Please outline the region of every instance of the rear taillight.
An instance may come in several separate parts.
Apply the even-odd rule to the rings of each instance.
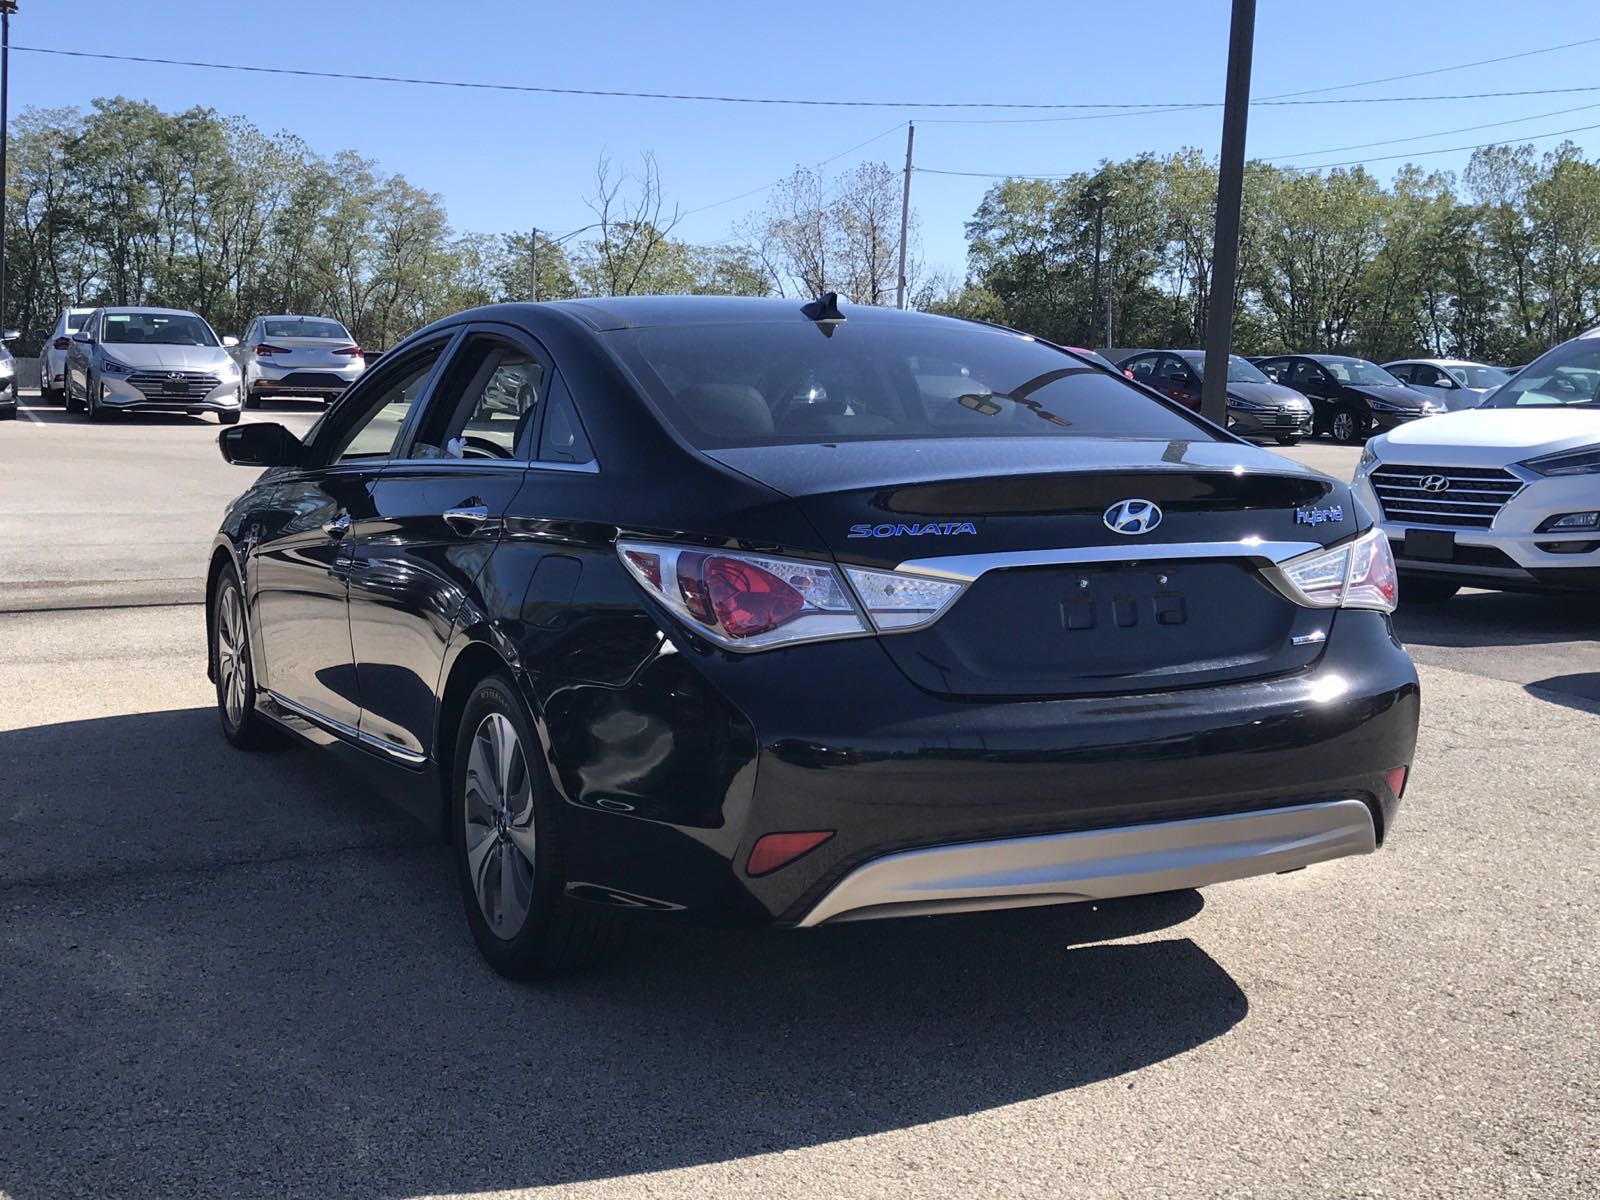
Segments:
[[[358,346],[351,346],[332,351],[337,356],[344,356],[354,358],[358,358],[363,357],[363,350]]]
[[[253,352],[257,357],[266,357],[275,354],[283,354],[290,353],[290,350],[265,343],[262,343],[255,346]]]
[[[618,543],[619,557],[628,570],[652,595],[710,640],[732,649],[749,651],[809,641],[905,630],[926,625],[942,612],[966,585],[922,576],[850,567],[841,572],[831,564],[751,553],[715,551],[647,542]]]
[[[70,337],[57,337],[52,344],[53,348],[57,350],[65,350],[69,348],[70,344]]]
[[[1279,577],[1286,583],[1292,599],[1307,606],[1357,608],[1391,612],[1396,608],[1398,588],[1396,568],[1388,541],[1381,529],[1376,529],[1333,549],[1316,551],[1279,565]]]

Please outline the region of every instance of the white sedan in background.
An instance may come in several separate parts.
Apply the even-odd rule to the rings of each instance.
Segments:
[[[330,403],[365,371],[364,353],[344,325],[333,318],[286,314],[257,316],[248,325],[233,352],[244,382],[246,408],[255,400],[271,395],[318,398]]]
[[[1354,483],[1357,497],[1380,521],[1391,542],[1402,578],[1401,601],[1442,602],[1464,586],[1517,591],[1600,592],[1600,332],[1600,328],[1552,349],[1501,386],[1479,407],[1406,424],[1368,441]]]
[[[1510,379],[1513,372],[1495,366],[1459,359],[1418,359],[1399,360],[1384,364],[1384,368],[1411,387],[1442,402],[1449,411],[1478,407],[1487,396]]]

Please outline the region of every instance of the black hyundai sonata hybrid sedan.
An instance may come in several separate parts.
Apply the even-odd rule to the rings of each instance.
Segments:
[[[1124,377],[1022,333],[954,319],[838,305],[830,296],[810,304],[719,298],[642,298],[485,307],[416,332],[346,392],[301,441],[277,424],[245,424],[221,434],[227,460],[269,469],[229,508],[214,546],[207,586],[210,671],[227,740],[253,749],[287,728],[360,764],[451,843],[472,934],[494,968],[514,977],[545,975],[586,964],[624,911],[781,926],[1090,900],[1195,887],[1371,851],[1388,835],[1412,759],[1420,705],[1416,673],[1389,624],[1397,586],[1387,541],[1342,483],[1255,448]]]

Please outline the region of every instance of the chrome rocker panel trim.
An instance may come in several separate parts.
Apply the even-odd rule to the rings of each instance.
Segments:
[[[319,713],[272,690],[266,688],[265,696],[273,704],[287,712],[301,718],[346,741],[375,750],[408,767],[419,768],[427,764],[427,756],[408,749]]]
[[[842,921],[1082,902],[1191,888],[1294,869],[1345,856],[1370,853],[1376,849],[1376,832],[1370,808],[1358,799],[1344,799],[1255,812],[1070,833],[948,845],[892,854],[863,864],[835,885],[798,923],[801,928]]]
[[[1326,548],[1319,542],[1272,542],[1256,539],[1225,542],[1151,543],[1130,542],[1116,545],[983,553],[912,559],[901,562],[895,569],[960,582],[972,582],[990,570],[1011,568],[1103,562],[1136,562],[1228,558],[1257,560],[1277,564]]]

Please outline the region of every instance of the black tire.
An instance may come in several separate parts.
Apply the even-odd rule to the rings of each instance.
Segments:
[[[231,564],[220,572],[212,599],[208,654],[215,687],[219,717],[224,737],[236,748],[253,751],[282,745],[282,734],[257,711],[252,651],[248,631],[248,612],[237,575]],[[237,688],[237,704],[229,706],[229,687]],[[233,614],[228,613],[230,598],[238,604]],[[233,645],[238,647],[237,655],[230,651]]]
[[[1420,604],[1425,605],[1441,604],[1452,598],[1460,589],[1460,585],[1447,580],[1411,575],[1405,575],[1400,578],[1399,591],[1399,598],[1402,605]]]
[[[492,674],[479,683],[465,706],[457,735],[451,781],[450,840],[468,923],[481,953],[496,972],[509,979],[546,979],[583,971],[598,962],[614,944],[618,928],[616,914],[568,900],[550,783],[543,772],[545,760],[525,709],[509,679]],[[508,726],[517,740],[504,757],[493,752],[497,730],[502,744]],[[501,776],[496,760],[508,763]]]
[[[1329,422],[1329,431],[1336,441],[1346,445],[1358,445],[1364,443],[1367,437],[1367,428],[1368,422],[1366,416],[1353,406],[1345,404],[1335,411]]]
[[[241,415],[239,410],[231,411],[220,411],[216,414],[220,425],[233,425],[239,423]]]
[[[1300,437],[1280,437],[1276,439],[1278,445],[1286,447],[1291,447],[1300,443]]]
[[[64,407],[66,412],[70,414],[75,414],[83,411],[83,402],[72,395],[70,388],[64,391]]]
[[[95,386],[91,381],[86,387],[86,400],[85,404],[88,418],[91,422],[99,422],[105,420],[108,414],[106,410],[100,405],[95,395]]]
[[[18,414],[18,407],[15,402],[7,406],[0,407],[0,420],[13,420],[17,418]]]

